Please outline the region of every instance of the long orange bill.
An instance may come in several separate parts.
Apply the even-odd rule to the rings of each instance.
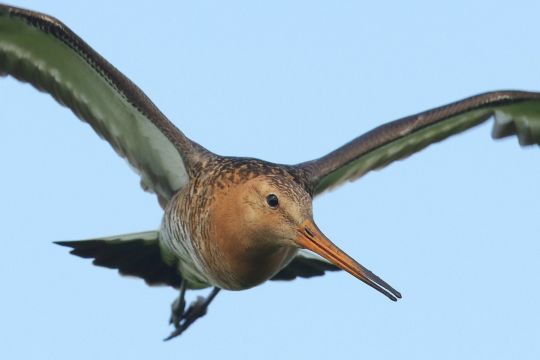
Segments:
[[[329,240],[318,228],[311,219],[307,219],[298,230],[297,243],[301,246],[318,254],[343,270],[344,270],[383,294],[393,301],[397,301],[398,298],[401,298],[401,294],[377,276],[354,260]]]

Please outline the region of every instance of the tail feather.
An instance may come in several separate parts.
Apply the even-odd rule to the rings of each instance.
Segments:
[[[180,286],[182,279],[181,275],[177,267],[173,264],[168,264],[163,260],[159,243],[159,231],[144,232],[114,236],[105,238],[76,241],[60,241],[54,243],[64,246],[72,248],[70,253],[84,258],[92,258],[94,265],[101,266],[113,269],[117,269],[123,275],[134,276],[142,278],[149,285],[168,285],[177,288]]]

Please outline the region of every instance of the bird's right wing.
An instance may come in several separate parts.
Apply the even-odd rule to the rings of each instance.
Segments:
[[[0,75],[10,75],[52,95],[58,102],[68,107],[82,120],[86,122],[140,173],[142,188],[155,192],[163,206],[189,179],[189,160],[206,152],[198,145],[188,139],[168,120],[140,89],[60,21],[44,14],[0,4]]]

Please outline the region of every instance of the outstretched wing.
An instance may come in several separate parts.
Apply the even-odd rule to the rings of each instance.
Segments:
[[[122,235],[98,239],[75,241],[66,241],[56,242],[57,244],[72,248],[71,253],[84,258],[92,258],[94,265],[101,266],[113,269],[117,269],[123,275],[134,276],[142,278],[149,285],[168,285],[177,288],[181,285],[182,278],[177,267],[171,264],[167,264],[162,258],[159,243],[159,235],[158,231],[145,232]]]
[[[438,142],[482,123],[494,116],[493,138],[500,138],[516,134],[521,145],[540,144],[540,93],[512,91],[501,91],[482,94],[382,125],[355,139],[321,158],[296,165],[296,167],[307,174],[314,196],[326,190],[342,184],[346,180],[352,181],[372,170],[378,169],[421,150],[433,143]]]
[[[190,160],[206,151],[188,139],[170,122],[139,88],[62,23],[56,19],[43,14],[4,5],[0,5],[0,75],[10,75],[52,95],[58,102],[70,108],[79,118],[87,123],[139,172],[143,188],[156,193],[162,205],[188,181]]]
[[[340,271],[338,267],[327,261],[323,258],[307,250],[301,249],[289,264],[273,277],[271,280],[292,280],[298,277],[307,278],[324,275],[326,271]]]

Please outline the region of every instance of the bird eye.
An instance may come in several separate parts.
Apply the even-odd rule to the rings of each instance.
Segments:
[[[266,197],[266,201],[269,206],[274,209],[278,207],[279,203],[278,198],[275,194],[270,194]]]

